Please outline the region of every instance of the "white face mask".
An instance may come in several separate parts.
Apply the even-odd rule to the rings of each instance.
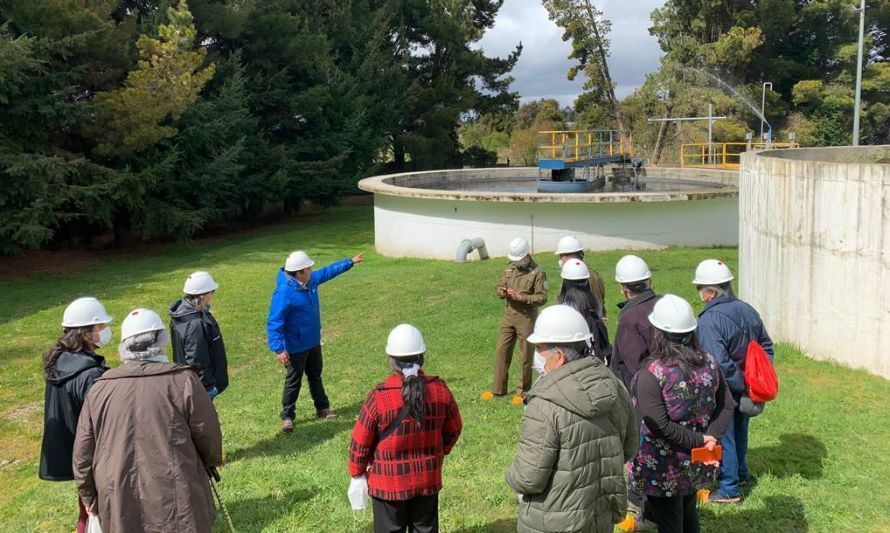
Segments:
[[[365,518],[369,501],[370,501],[369,490],[366,476],[363,475],[358,478],[352,478],[348,490],[348,496],[355,520],[360,520]]]
[[[112,332],[111,327],[107,326],[99,332],[99,338],[96,344],[99,348],[106,345],[112,340]]]
[[[542,376],[548,372],[544,368],[546,360],[536,349],[534,353],[533,364],[533,368]]]
[[[707,301],[704,294],[705,291],[703,290],[698,291],[698,292],[700,299],[702,302],[706,302]]]
[[[565,259],[561,258],[558,261],[558,265],[560,270],[566,261]]]

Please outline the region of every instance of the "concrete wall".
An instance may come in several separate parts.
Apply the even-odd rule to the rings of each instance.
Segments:
[[[740,193],[739,290],[742,297],[758,309],[774,339],[794,343],[815,358],[833,360],[890,378],[890,184],[890,146],[784,150],[743,154],[739,185]]]
[[[375,194],[375,241],[378,252],[388,256],[453,259],[460,241],[482,236],[491,256],[505,256],[509,242],[519,236],[529,239],[534,252],[553,251],[561,237],[574,234],[588,250],[635,249],[657,249],[672,245],[687,246],[735,246],[738,241],[736,172],[694,170],[694,176],[682,169],[657,169],[648,179],[667,178],[696,181],[701,187],[692,186],[682,191],[657,191],[571,194],[479,191],[489,182],[507,183],[518,178],[536,178],[537,168],[497,168],[423,172],[373,177],[360,182],[359,187]]]
[[[504,203],[454,200],[421,199],[377,194],[375,198],[375,241],[377,250],[386,256],[453,259],[459,243],[464,239],[482,237],[490,254],[494,256],[506,256],[508,243],[516,237],[526,238],[532,244],[533,252],[554,251],[558,240],[565,235],[576,235],[587,250],[636,249],[659,249],[670,245],[691,246],[736,245],[738,236],[737,201],[736,197],[713,199],[669,202],[583,203]]]

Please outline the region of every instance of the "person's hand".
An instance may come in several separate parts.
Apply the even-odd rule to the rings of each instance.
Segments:
[[[351,259],[352,263],[355,264],[361,263],[363,261],[363,257],[364,253],[360,253]]]
[[[504,297],[507,295],[506,291],[506,287],[499,285],[497,288],[497,293],[499,297]]]
[[[290,366],[290,360],[289,355],[287,351],[283,351],[281,352],[276,355],[277,359],[282,365],[286,367]]]
[[[602,320],[603,324],[606,325],[608,324],[608,316],[603,316],[601,320]]]
[[[516,301],[521,302],[523,301],[523,298],[522,294],[510,288],[507,288],[506,291],[507,296],[512,299]]]
[[[717,445],[717,440],[714,436],[710,435],[704,435],[704,447],[708,449],[709,451],[713,451],[715,446]]]
[[[713,451],[715,447],[718,443],[716,437],[709,435],[704,435],[704,447],[710,451]],[[714,467],[720,467],[720,461],[705,461],[703,464],[707,466]]]
[[[93,516],[97,516],[97,511],[96,507],[97,507],[95,497],[92,503],[88,505],[86,501],[82,498],[81,500],[88,515]]]

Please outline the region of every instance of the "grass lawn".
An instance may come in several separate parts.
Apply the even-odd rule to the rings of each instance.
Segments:
[[[44,385],[39,357],[57,335],[63,307],[77,296],[97,295],[116,319],[112,325],[117,341],[122,316],[139,305],[163,312],[178,295],[186,274],[198,268],[210,270],[221,286],[213,305],[230,353],[231,387],[217,400],[227,457],[220,490],[239,531],[294,531],[317,532],[370,531],[370,520],[355,521],[348,505],[346,459],[350,431],[368,390],[388,374],[384,346],[390,327],[407,320],[421,328],[428,347],[426,371],[443,377],[455,393],[464,418],[465,431],[446,464],[440,507],[443,532],[515,531],[516,499],[503,477],[513,457],[522,410],[503,399],[482,403],[478,394],[490,387],[496,332],[502,306],[493,291],[503,264],[500,259],[466,264],[380,257],[373,252],[373,224],[370,206],[338,208],[248,236],[160,247],[150,256],[122,258],[116,254],[66,275],[27,275],[0,285],[0,531],[71,531],[76,514],[74,483],[48,483],[37,479]],[[756,481],[742,506],[702,510],[703,530],[720,532],[855,531],[890,531],[890,409],[890,382],[831,364],[814,362],[790,346],[780,344],[776,358],[782,383],[779,399],[751,424],[749,462]],[[325,384],[340,421],[316,422],[306,386],[299,401],[296,431],[291,436],[280,435],[278,413],[284,370],[265,347],[265,319],[276,274],[288,251],[305,248],[320,265],[366,250],[366,262],[321,288],[325,345]],[[656,291],[677,293],[701,308],[690,280],[698,260],[716,256],[735,266],[737,253],[730,249],[673,249],[641,253],[653,270]],[[589,263],[610,280],[621,251],[588,255]],[[551,281],[551,302],[559,287],[555,256],[548,253],[537,257]],[[610,310],[619,298],[616,284],[607,283]],[[113,347],[100,350],[116,366]]]

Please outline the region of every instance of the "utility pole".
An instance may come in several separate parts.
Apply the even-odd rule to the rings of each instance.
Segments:
[[[859,30],[858,51],[856,80],[855,95],[853,131],[852,146],[858,146],[860,137],[860,118],[861,96],[861,85],[863,58],[864,35],[865,15],[865,0],[861,0],[859,12],[860,16]]]

